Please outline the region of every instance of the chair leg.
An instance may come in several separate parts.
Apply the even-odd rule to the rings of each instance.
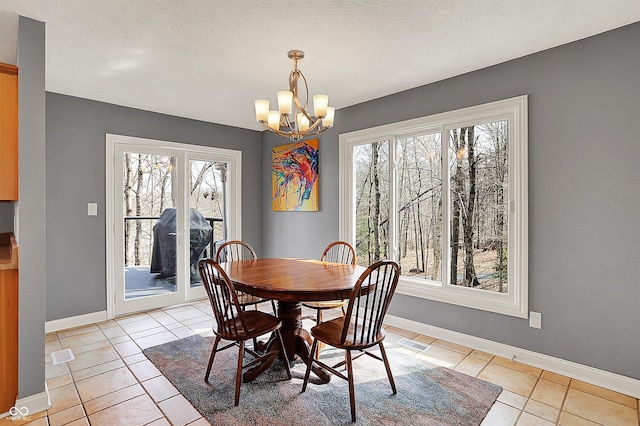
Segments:
[[[240,387],[242,379],[242,368],[243,364],[244,348],[245,342],[241,340],[239,343],[239,347],[238,360],[236,376],[235,397],[234,403],[237,407],[239,403]]]
[[[316,325],[318,325],[322,323],[323,319],[322,309],[317,309],[316,316]],[[319,342],[316,349],[315,353],[313,354],[316,359],[318,359],[319,358],[319,354],[321,350],[324,345],[322,342]]]
[[[254,337],[252,340],[253,347],[251,348],[256,352],[258,352],[258,349],[257,338]],[[259,310],[258,305],[259,304],[254,304],[254,308],[257,312]],[[242,305],[242,310],[245,311],[245,307],[243,306]]]
[[[252,341],[253,346],[252,349],[257,352],[258,352],[257,345],[257,338],[253,338]],[[256,311],[260,309],[258,309],[258,304],[253,304],[254,308]],[[246,311],[246,307],[245,306],[241,306],[242,311]]]
[[[271,300],[272,308],[274,316],[278,317],[277,313],[277,310],[276,305],[274,301],[275,300]]]
[[[315,353],[318,342],[318,338],[314,338],[314,339],[310,352],[310,356],[308,362],[306,371],[303,383],[302,391],[300,392],[305,392],[313,362],[314,361],[313,354]]]
[[[204,381],[208,383],[208,381],[213,362],[217,348],[218,345],[220,341],[220,337],[216,335],[215,339],[210,356],[207,369],[206,372]]]
[[[388,377],[393,391],[393,395],[397,393],[395,383],[392,374],[387,356],[382,342],[380,342],[379,345],[381,353],[385,366]]]
[[[289,379],[293,378],[292,377],[289,362],[284,343],[280,330],[281,329],[277,329],[276,332],[279,339],[280,344],[281,348],[281,356],[287,372],[288,378]]]
[[[353,373],[351,351],[346,349],[347,370],[349,387],[349,392],[352,422],[356,421],[355,394]]]

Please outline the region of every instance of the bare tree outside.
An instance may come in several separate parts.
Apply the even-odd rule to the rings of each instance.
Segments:
[[[450,163],[452,216],[451,221],[451,284],[479,288],[503,293],[508,291],[507,273],[508,249],[508,227],[505,219],[508,218],[508,190],[508,121],[502,120],[451,130],[450,135]]]
[[[125,266],[150,265],[153,242],[153,226],[165,210],[176,206],[177,187],[176,170],[176,158],[167,156],[135,153],[124,153],[124,182],[123,195],[124,199],[125,233],[124,245],[125,249]],[[189,205],[207,218],[223,219],[223,186],[220,174],[213,166],[215,162],[192,160],[190,166],[190,186]],[[214,236],[222,236],[222,221],[216,221],[214,227]]]
[[[173,182],[175,178],[175,158],[166,156],[135,153],[124,153],[124,169],[125,177],[124,181],[125,219],[125,266],[134,265],[149,265],[150,261],[152,242],[152,227],[156,220],[143,218],[148,217],[158,217],[168,207],[175,207],[175,197],[173,189]]]
[[[367,266],[377,260],[388,256],[389,173],[389,141],[382,141],[356,147],[356,185],[357,189],[356,202],[356,250],[359,263]]]
[[[391,236],[397,246],[402,275],[436,281],[442,281],[443,213],[449,222],[447,278],[450,284],[504,293],[508,292],[508,168],[509,132],[507,119],[456,128],[449,131],[443,158],[442,135],[438,133],[418,135],[356,146],[354,153],[356,196],[356,249],[360,265],[367,265],[389,255],[388,249]],[[389,151],[395,148],[396,193],[397,206],[389,207]],[[449,204],[443,211],[442,182],[443,159],[448,167]],[[397,235],[389,236],[388,219],[389,212],[395,215]]]
[[[191,160],[190,165],[190,192],[189,199],[190,207],[198,211],[207,218],[213,218],[224,219],[224,183],[220,171],[215,168],[216,162],[196,160]],[[214,229],[214,240],[223,238],[224,232],[224,225],[223,221],[216,221],[211,223]]]
[[[397,157],[398,201],[397,212],[399,216],[398,237],[400,244],[399,258],[403,275],[418,276],[426,279],[440,280],[440,246],[442,213],[441,208],[442,175],[441,170],[441,138],[439,133],[435,133],[399,139],[397,145]]]

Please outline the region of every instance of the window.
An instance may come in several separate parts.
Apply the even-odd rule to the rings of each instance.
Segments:
[[[478,106],[340,135],[340,237],[354,244],[360,265],[368,265],[384,257],[396,260],[401,266],[401,280],[397,291],[401,293],[526,318],[527,312],[527,96],[522,96]]]

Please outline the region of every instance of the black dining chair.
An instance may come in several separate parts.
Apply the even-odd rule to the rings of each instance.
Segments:
[[[235,391],[234,402],[235,406],[239,405],[240,386],[242,375],[242,370],[262,362],[268,362],[280,354],[285,366],[288,378],[291,379],[291,372],[280,330],[282,322],[274,316],[257,310],[245,311],[240,304],[238,295],[231,281],[220,265],[211,259],[204,259],[199,261],[198,266],[199,272],[213,310],[215,321],[213,328],[215,338],[205,375],[204,381],[208,383],[210,374],[216,353],[235,345],[239,347],[237,366],[235,380]],[[276,349],[263,354],[259,354],[249,348],[245,348],[245,341],[250,339],[254,340],[258,337],[275,331],[280,344],[281,353]],[[254,356],[253,360],[243,365],[243,359],[245,351]],[[221,340],[231,341],[231,343],[221,348],[217,348]]]
[[[399,275],[399,267],[397,263],[389,260],[383,260],[370,265],[359,278],[352,291],[347,306],[345,316],[321,323],[311,328],[311,333],[314,338],[301,392],[306,391],[311,369],[314,364],[347,381],[349,385],[349,392],[352,422],[356,422],[356,412],[352,361],[365,354],[384,362],[387,374],[393,393],[397,392],[383,342],[385,335],[382,324],[388,308],[397,286]],[[341,349],[345,350],[345,359],[332,366],[318,359],[316,351],[319,342]],[[379,347],[380,356],[367,350],[375,346]],[[346,364],[346,374],[341,373],[338,368]],[[357,351],[360,353],[352,358],[351,351]]]

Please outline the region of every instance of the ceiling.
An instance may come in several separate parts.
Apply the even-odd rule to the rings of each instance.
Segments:
[[[332,106],[341,108],[492,65],[596,34],[640,20],[640,0],[327,0],[321,1],[284,0],[1,0],[0,5],[0,62],[16,64],[18,14],[46,22],[46,91],[55,92],[178,116],[252,129],[262,128],[255,121],[253,101],[260,97],[276,102],[275,91],[287,89],[292,63],[286,56],[289,49],[302,49],[307,56],[298,65],[306,76],[311,94],[326,93]]]

